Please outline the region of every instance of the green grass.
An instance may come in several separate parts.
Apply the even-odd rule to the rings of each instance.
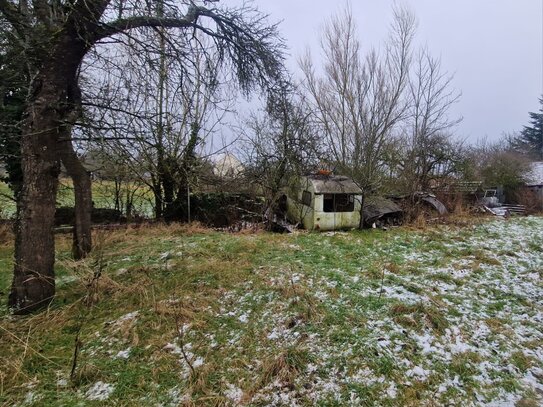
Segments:
[[[134,196],[133,207],[134,213],[148,217],[152,216],[152,194],[149,188],[145,186],[140,186],[135,183],[130,183],[121,185],[120,197],[124,202],[128,193]],[[97,208],[108,208],[113,209],[115,206],[115,184],[111,181],[95,181],[92,185],[94,206]],[[15,203],[12,198],[13,195],[7,184],[0,182],[0,219],[4,219],[13,217],[15,210]],[[75,198],[71,180],[65,179],[61,179],[57,196],[57,207],[65,206],[73,207]]]
[[[0,219],[5,218],[11,217],[15,212],[15,203],[12,198],[12,193],[7,184],[0,181]]]
[[[11,317],[5,310],[12,266],[10,244],[0,245],[0,288],[2,305],[0,328],[0,404],[9,405],[30,401],[27,405],[207,405],[235,405],[239,403],[262,406],[294,400],[304,406],[382,405],[387,406],[433,404],[467,405],[478,397],[490,402],[502,399],[505,393],[534,398],[533,390],[524,386],[521,378],[543,365],[538,357],[543,341],[539,321],[525,317],[543,311],[541,282],[533,279],[543,260],[529,245],[543,234],[543,218],[511,220],[507,225],[496,222],[467,228],[439,227],[423,230],[399,229],[326,234],[300,232],[292,235],[220,233],[192,226],[157,227],[104,233],[95,236],[96,247],[90,259],[79,262],[69,260],[70,239],[60,236],[57,242],[57,296],[47,312],[27,317]],[[115,386],[106,400],[89,400],[87,392],[100,381]],[[491,234],[502,249],[519,255],[496,257],[488,238]],[[70,377],[77,332],[82,345],[74,375]],[[103,276],[90,286],[92,274],[101,264]],[[519,342],[515,330],[521,331],[525,341]]]

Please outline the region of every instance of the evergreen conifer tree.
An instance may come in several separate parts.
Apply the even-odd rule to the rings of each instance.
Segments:
[[[543,160],[543,97],[539,99],[541,106],[538,112],[530,112],[530,126],[525,126],[516,140],[516,143],[519,150],[537,160]]]

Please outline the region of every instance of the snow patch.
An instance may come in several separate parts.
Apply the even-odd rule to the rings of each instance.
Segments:
[[[130,356],[131,349],[130,347],[125,350],[122,350],[117,353],[113,358],[116,359],[128,359]]]
[[[108,399],[115,388],[114,385],[102,382],[103,381],[99,381],[89,388],[85,394],[86,398],[90,400],[104,401]]]
[[[425,381],[431,373],[431,371],[425,369],[419,366],[416,366],[406,371],[406,375],[420,381]]]
[[[240,402],[243,396],[243,391],[235,385],[228,383],[227,388],[224,392],[224,396],[228,398],[230,400],[236,403]]]

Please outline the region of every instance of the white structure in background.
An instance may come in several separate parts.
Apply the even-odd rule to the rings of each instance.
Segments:
[[[217,176],[225,178],[235,178],[243,172],[244,168],[240,160],[236,156],[228,152],[216,154],[210,158],[213,164],[213,173]]]
[[[543,185],[543,162],[532,162],[530,165],[530,170],[527,175],[527,184],[528,186],[537,185]]]
[[[542,209],[543,207],[543,162],[532,162],[530,165],[531,169],[526,175],[526,188],[534,193],[538,200]]]

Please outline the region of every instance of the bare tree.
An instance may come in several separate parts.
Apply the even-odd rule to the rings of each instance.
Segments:
[[[132,166],[134,176],[149,187],[154,196],[155,218],[164,220],[185,219],[190,185],[202,156],[210,154],[209,148],[204,152],[205,147],[210,145],[217,126],[222,120],[236,92],[229,80],[215,68],[218,56],[211,53],[209,41],[199,35],[187,39],[185,49],[190,50],[192,61],[189,67],[181,65],[174,48],[158,34],[155,38],[156,48],[142,47],[139,40],[129,39],[116,56],[100,62],[92,61],[86,71],[87,75],[96,76],[102,72],[107,72],[85,98],[93,103],[87,107],[92,111],[90,117],[100,117],[103,124],[88,131],[92,144],[107,144],[127,158],[127,165]],[[106,109],[103,116],[98,111]]]
[[[144,172],[140,169],[142,165],[140,160],[134,159],[113,143],[93,143],[80,148],[83,152],[80,159],[92,173],[92,182],[100,192],[100,204],[106,208],[113,209],[130,220],[136,217],[148,217],[152,216],[151,208],[152,204],[149,198],[149,188],[139,179],[138,174]]]
[[[268,220],[273,220],[273,215],[279,203],[279,199],[288,188],[295,188],[297,179],[310,169],[314,168],[320,155],[320,141],[312,126],[306,104],[302,97],[290,82],[281,82],[268,99],[264,116],[253,113],[248,121],[248,130],[244,131],[245,175],[252,185],[258,186],[266,201],[264,210],[267,215]]]
[[[393,130],[405,115],[407,108],[403,96],[408,80],[412,43],[417,22],[410,12],[402,8],[395,8],[391,33],[383,54],[373,50],[363,56],[357,36],[354,18],[349,8],[332,19],[325,27],[321,46],[325,59],[322,76],[318,75],[309,54],[299,62],[305,77],[304,83],[314,112],[314,118],[321,131],[329,150],[329,158],[339,171],[351,176],[359,185],[368,191],[378,189],[383,165],[383,154],[387,140],[391,137]]]
[[[26,1],[0,0],[0,19],[10,24],[15,35],[8,40],[7,46],[17,47],[21,43],[25,43],[24,52],[32,72],[21,131],[21,150],[23,181],[19,202],[14,274],[8,305],[17,313],[24,313],[48,305],[55,294],[54,267],[55,258],[53,226],[60,165],[59,140],[67,138],[63,128],[70,125],[80,106],[80,69],[83,59],[98,43],[113,39],[145,27],[165,27],[168,39],[185,38],[198,30],[213,39],[214,46],[219,50],[220,65],[232,67],[242,89],[248,91],[257,86],[266,86],[270,79],[275,79],[282,72],[281,42],[278,38],[275,26],[268,25],[262,16],[249,9],[222,9],[196,5],[187,1],[165,2],[163,18],[149,13],[149,2],[116,0],[56,1],[37,0],[30,3]],[[190,55],[185,55],[185,61],[190,64]]]
[[[403,184],[404,192],[412,193],[429,189],[433,179],[447,176],[455,171],[455,164],[461,160],[461,142],[453,142],[450,130],[460,122],[461,118],[450,119],[450,107],[459,100],[460,95],[452,86],[453,76],[442,72],[440,60],[432,57],[427,49],[422,49],[417,55],[408,88],[409,105],[408,114],[404,130],[403,143],[403,156],[398,173],[400,179]]]

